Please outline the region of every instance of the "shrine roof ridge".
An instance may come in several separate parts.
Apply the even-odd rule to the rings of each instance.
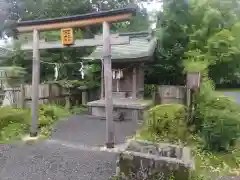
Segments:
[[[129,44],[116,45],[112,45],[111,48],[111,59],[115,62],[122,62],[120,63],[129,62],[136,62],[152,60],[153,55],[155,51],[157,43],[157,38],[155,37],[154,36],[152,31],[142,31],[140,32],[134,32],[120,33],[117,35],[122,36],[129,36],[130,40]],[[90,61],[88,62],[93,61],[92,62],[101,60],[102,58],[103,47],[102,46],[98,46],[93,52],[86,57],[82,58]]]
[[[151,29],[150,31],[146,31],[134,32],[129,32],[119,33],[119,36],[129,36],[131,38],[146,37],[150,37],[148,36],[152,37],[153,33],[153,32]]]
[[[136,13],[136,6],[129,6],[129,7],[117,9],[110,10],[106,11],[102,11],[90,13],[77,15],[71,16],[54,18],[39,20],[35,20],[21,21],[17,22],[17,27],[26,26],[39,25],[55,23],[63,23],[69,21],[75,21],[89,19],[98,18],[102,18],[110,16],[114,16],[118,15],[125,14],[129,13],[134,14]]]

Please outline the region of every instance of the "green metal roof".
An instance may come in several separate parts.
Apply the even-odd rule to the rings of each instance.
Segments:
[[[111,47],[111,51],[112,55],[111,56],[112,60],[117,60],[121,61],[128,60],[133,60],[137,61],[141,59],[146,60],[150,59],[152,57],[156,47],[157,42],[156,38],[152,37],[152,35],[148,32],[140,32],[136,33],[129,33],[119,34],[119,36],[129,36],[130,38],[130,42],[129,44],[121,45],[112,45]],[[98,46],[89,56],[84,58],[85,59],[99,60],[102,59],[103,55],[103,48],[102,46]]]

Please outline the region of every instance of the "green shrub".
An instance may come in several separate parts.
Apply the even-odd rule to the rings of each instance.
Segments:
[[[87,107],[83,105],[79,105],[81,106],[73,106],[71,109],[71,113],[74,114],[80,114],[84,113],[88,111]]]
[[[228,110],[220,110],[212,108],[205,110],[203,118],[204,118],[202,129],[200,132],[201,136],[203,139],[205,148],[212,150],[219,151],[228,149],[228,147],[235,145],[235,143],[239,136],[240,130],[239,115]]]
[[[4,108],[0,108],[0,142],[8,141],[9,140],[14,139],[25,133],[29,129],[31,122],[31,114],[30,109],[19,109],[8,107],[2,107]],[[63,117],[70,115],[70,113],[68,110],[56,105],[40,105],[39,111],[39,115],[38,128],[42,130],[43,128],[50,129],[51,129],[51,125],[56,121]]]
[[[153,93],[154,93],[155,89],[156,88],[154,84],[145,84],[144,87],[144,97],[152,97]]]
[[[168,140],[173,141],[180,140],[185,141],[187,137],[188,131],[186,120],[186,110],[184,106],[179,104],[166,104],[162,105],[158,105],[149,110],[149,117],[147,122],[148,126],[148,130],[149,132]]]
[[[202,127],[202,125],[205,121],[207,118],[206,119],[206,114],[210,114],[208,113],[212,111],[217,112],[214,110],[224,111],[226,110],[227,112],[232,113],[236,115],[240,115],[240,106],[235,102],[229,98],[225,96],[219,96],[218,93],[211,93],[213,94],[209,94],[206,98],[198,100],[195,112],[195,115],[194,124],[197,132],[201,131]]]
[[[50,116],[41,115],[40,117],[39,115],[38,127],[40,128],[51,125],[54,121]]]
[[[205,106],[205,108],[213,108],[219,110],[226,110],[226,109],[231,112],[238,113],[240,113],[240,107],[235,101],[228,97],[219,95],[220,94],[216,93],[214,94],[213,94],[206,99],[205,102],[201,102],[203,103],[201,104]]]
[[[200,92],[197,99],[197,105],[195,111],[194,125],[196,132],[199,132],[202,138],[204,143],[204,147],[213,150],[218,151],[223,150],[227,150],[229,146],[233,146],[235,144],[236,140],[239,136],[239,130],[240,122],[239,118],[240,112],[240,106],[234,101],[231,98],[221,95],[212,89],[211,86],[207,86],[207,83],[204,82],[201,87]]]
[[[55,111],[53,107],[48,105],[42,104],[44,105],[40,105],[39,112],[39,116],[41,117],[42,116],[46,116],[51,118],[52,119],[56,119],[55,115]]]
[[[49,117],[55,121],[59,119],[60,118],[62,118],[70,115],[70,114],[69,110],[66,109],[60,106],[49,104],[43,104],[41,105],[40,106],[40,115],[46,116]]]
[[[27,110],[20,109],[16,109],[9,107],[2,107],[4,108],[0,108],[0,130],[9,125],[10,124],[17,123],[24,124],[28,124],[28,123],[30,119],[30,112]]]
[[[212,178],[207,176],[208,175],[203,174],[201,175],[191,174],[191,178],[190,176],[189,180],[212,180]]]
[[[28,124],[20,123],[12,123],[14,124],[9,124],[9,125],[4,127],[0,132],[1,132],[0,139],[0,143],[3,143],[10,140],[15,140],[21,137],[21,135],[27,133],[27,132],[29,128]]]
[[[29,127],[30,115],[30,111],[21,109],[16,109],[9,107],[2,107],[4,108],[0,108],[0,142],[3,141],[7,141],[14,138],[18,138],[20,134],[24,133]]]
[[[49,126],[61,118],[63,118],[70,115],[70,111],[60,106],[49,104],[41,104],[39,110],[39,120],[38,124],[39,128],[40,128],[44,127]]]

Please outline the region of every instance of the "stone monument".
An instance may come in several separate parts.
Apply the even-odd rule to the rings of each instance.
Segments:
[[[154,179],[163,180],[167,180],[171,178],[171,177],[175,180],[187,180],[190,175],[190,171],[194,169],[194,162],[191,156],[191,152],[189,148],[165,143],[156,144],[151,142],[145,141],[131,140],[133,141],[128,142],[126,146],[123,151],[122,150],[117,161],[117,175],[123,180],[127,179],[146,180],[156,180]]]

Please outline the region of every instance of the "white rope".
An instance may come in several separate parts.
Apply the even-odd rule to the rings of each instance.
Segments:
[[[66,65],[70,65],[81,64],[82,66],[83,62],[82,60],[81,62],[67,63],[57,63],[62,66]],[[135,64],[133,64],[129,66],[124,68],[120,69],[122,72],[121,71],[122,75],[120,76],[123,76],[123,71],[131,68],[137,65]],[[42,63],[46,64],[55,65],[56,63],[49,62],[43,61],[39,61]],[[103,66],[104,62],[103,64],[103,59],[101,59],[102,65],[102,69],[103,71]]]
[[[123,78],[123,69],[116,69],[118,70],[113,70],[113,79],[119,79]]]
[[[81,61],[81,62],[77,62],[67,63],[60,63],[60,62],[57,64],[66,65],[72,65],[84,63]],[[55,62],[51,63],[53,62],[48,62],[40,60],[41,63],[46,64],[55,65],[56,63]]]
[[[60,65],[56,63],[54,69],[54,73],[55,71],[54,75],[55,81],[56,81],[59,75],[59,69]]]
[[[116,71],[114,69],[112,72],[113,79],[116,79]]]
[[[85,76],[84,70],[84,66],[82,61],[81,63],[81,68],[78,70],[82,73],[81,74],[82,79],[84,79],[84,74]]]
[[[57,63],[53,62],[39,61],[42,63],[47,64],[54,65],[54,76],[55,80],[57,80],[59,76],[59,72],[60,66],[69,65],[81,64],[81,69],[80,67],[79,71],[81,74],[81,79],[84,79],[85,77],[85,70],[83,61],[79,62],[71,63]],[[118,79],[118,80],[122,78],[123,78],[123,71],[124,71],[131,68],[135,66],[135,64],[133,64],[129,66],[124,68],[115,70],[113,68],[112,73],[112,78],[114,79]],[[104,67],[103,62],[105,60],[101,59],[102,65],[101,70],[102,68],[102,76],[103,74]]]

